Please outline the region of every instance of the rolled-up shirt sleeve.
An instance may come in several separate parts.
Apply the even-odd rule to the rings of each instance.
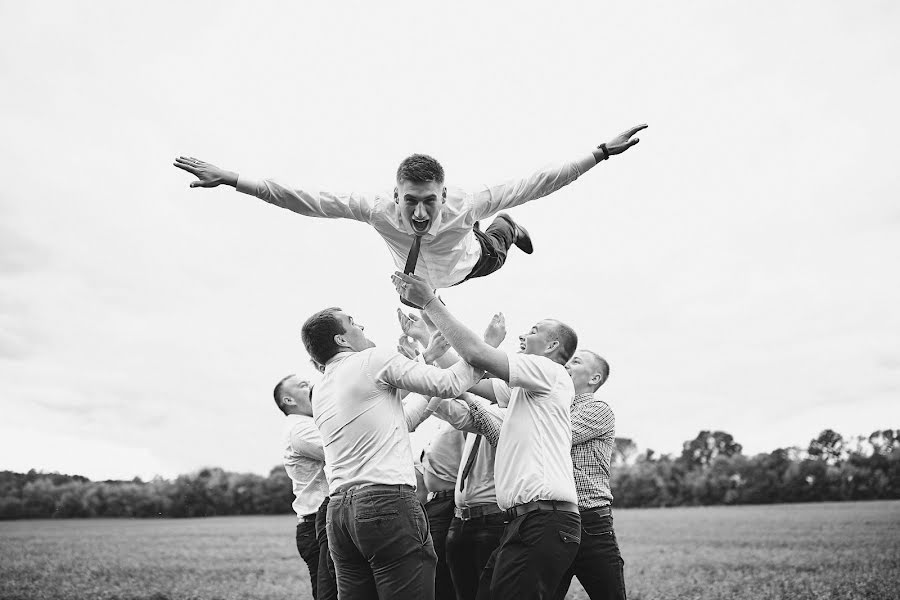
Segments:
[[[472,194],[472,211],[477,221],[502,211],[548,195],[567,185],[596,164],[596,158],[589,154],[576,161],[547,167],[536,172],[527,177],[484,188]]]
[[[378,359],[382,364],[374,376],[377,380],[399,389],[403,389],[429,397],[452,398],[467,390],[479,380],[483,374],[483,370],[476,369],[462,360],[447,369],[443,369],[418,363],[406,358],[397,352],[378,352]],[[377,359],[373,353],[373,360]]]
[[[372,197],[360,193],[340,194],[322,191],[301,189],[289,187],[271,179],[255,180],[239,176],[236,187],[237,191],[257,197],[269,203],[292,211],[305,216],[324,218],[345,218],[370,223],[376,200]]]
[[[476,431],[485,437],[492,446],[496,447],[499,442],[501,430],[505,413],[505,409],[476,398],[466,404],[468,404],[469,411],[473,419]]]

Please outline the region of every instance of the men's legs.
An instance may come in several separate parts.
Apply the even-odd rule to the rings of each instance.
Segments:
[[[536,511],[517,518],[510,522],[504,533],[500,546],[492,557],[482,577],[491,576],[489,597],[499,599],[511,598],[522,599],[533,599],[551,598],[559,586],[561,580],[577,554],[580,536],[580,517],[577,513],[561,511]],[[479,589],[479,600],[485,596],[484,578]]]
[[[453,518],[447,538],[446,551],[448,565],[458,600],[475,600],[478,591],[479,581],[492,554],[499,544],[506,526],[504,514],[495,514],[463,521],[457,518]]]
[[[427,517],[412,488],[407,486],[373,486],[353,493],[350,506],[352,540],[361,555],[367,560],[380,598],[419,600],[434,600],[435,567],[437,560],[429,530]],[[332,547],[338,574],[338,584],[341,600],[355,596],[345,595],[345,586],[341,579],[341,566]]]
[[[297,523],[296,532],[296,546],[301,557],[307,565],[310,575],[310,580],[313,600],[317,600],[317,579],[319,560],[319,548],[315,533],[315,521],[306,522],[301,521]]]
[[[327,497],[318,510],[315,524],[319,553],[319,558],[317,578],[317,593],[316,600],[337,600],[337,590],[334,564],[330,554],[326,528],[328,499]]]
[[[499,214],[485,232],[474,228],[474,233],[481,247],[481,257],[466,279],[471,279],[488,275],[501,268],[505,262],[509,248],[516,242],[516,226],[510,217],[504,214]]]
[[[624,579],[624,562],[620,554],[613,528],[612,515],[599,516],[591,511],[584,511],[582,515],[582,532],[580,548],[570,571],[577,577],[591,600],[626,600],[626,593]],[[567,584],[565,588],[557,591],[556,598],[562,600],[568,588]]]
[[[378,595],[372,570],[367,559],[356,546],[353,536],[355,521],[353,516],[351,492],[331,497],[328,505],[326,527],[329,550],[334,562],[338,596],[343,600],[378,600]]]
[[[428,520],[433,544],[437,559],[435,575],[435,600],[452,600],[456,597],[446,558],[446,542],[449,528],[454,516],[454,499],[451,494],[448,498],[437,498],[427,503],[424,507]]]

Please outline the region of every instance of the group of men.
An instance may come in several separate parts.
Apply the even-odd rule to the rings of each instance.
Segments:
[[[639,124],[572,162],[540,170],[528,177],[470,193],[445,187],[443,167],[429,155],[411,155],[398,168],[393,194],[338,194],[294,188],[269,180],[255,181],[191,157],[178,157],[175,166],[198,177],[190,187],[214,187],[224,184],[305,216],[355,219],[371,225],[384,239],[399,270],[391,278],[402,302],[421,309],[420,316],[400,314],[404,334],[397,349],[376,348],[353,317],[337,307],[319,310],[305,321],[300,334],[306,350],[322,376],[315,387],[293,375],[283,379],[275,388],[275,401],[289,420],[285,440],[284,465],[294,484],[298,550],[309,567],[314,597],[350,599],[511,598],[564,598],[573,576],[577,576],[591,598],[625,598],[623,564],[612,528],[609,468],[614,442],[614,416],[607,405],[593,396],[609,375],[608,363],[593,351],[577,349],[577,334],[567,325],[551,318],[540,321],[519,337],[520,353],[510,354],[498,349],[506,334],[505,317],[497,313],[481,336],[460,323],[435,292],[499,270],[513,244],[527,254],[534,252],[530,234],[502,210],[551,194],[601,162],[636,145]],[[429,491],[421,505],[409,433],[432,414],[444,421],[422,455],[420,480]],[[478,221],[497,216],[483,233]],[[408,343],[410,336],[424,349],[420,353]]]

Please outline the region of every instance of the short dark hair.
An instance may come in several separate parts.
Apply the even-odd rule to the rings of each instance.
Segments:
[[[301,329],[301,338],[306,349],[312,360],[319,364],[323,365],[341,350],[334,339],[335,335],[346,333],[344,327],[335,315],[342,308],[332,307],[320,311],[314,314],[306,320]]]
[[[413,154],[403,160],[398,168],[396,176],[397,183],[404,181],[415,183],[422,183],[433,182],[441,184],[444,182],[444,172],[443,168],[437,160],[430,156],[423,154]]]
[[[276,385],[273,392],[275,402],[279,409],[285,414],[287,414],[281,402],[282,395],[282,391],[285,383],[291,378],[295,376],[294,374],[289,374],[279,381]]]
[[[583,349],[582,351],[590,354],[596,363],[596,367],[602,378],[599,384],[594,388],[594,392],[607,381],[610,371],[610,366],[606,360],[594,351]]]
[[[574,354],[577,347],[578,341],[577,335],[573,329],[567,325],[559,321],[554,320],[555,326],[555,330],[560,346],[560,356],[565,364]]]

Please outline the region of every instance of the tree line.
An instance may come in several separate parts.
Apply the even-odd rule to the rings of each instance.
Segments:
[[[702,431],[693,439],[684,442],[680,456],[656,455],[652,449],[640,453],[632,439],[617,438],[613,460],[611,484],[617,507],[646,507],[883,499],[900,499],[900,429],[874,431],[870,436],[847,439],[827,428],[805,448],[783,448],[753,456],[742,455],[742,447],[730,434],[720,431]],[[130,481],[92,481],[82,476],[30,471],[26,473],[0,471],[0,519],[96,517],[191,517],[291,513],[292,485],[283,468],[277,465],[267,476],[227,472],[219,468],[208,468],[170,480],[158,478],[146,482],[136,478]]]

